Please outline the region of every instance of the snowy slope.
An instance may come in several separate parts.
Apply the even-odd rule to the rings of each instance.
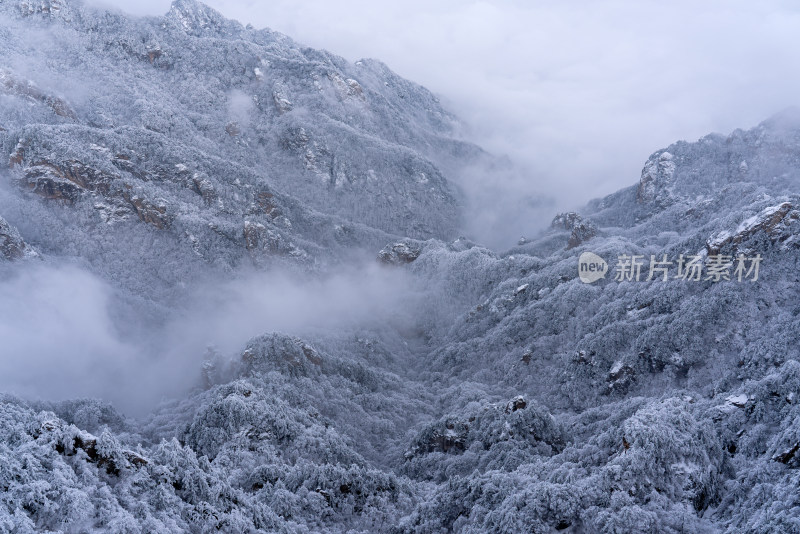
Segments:
[[[486,154],[457,138],[457,122],[430,93],[370,59],[352,64],[268,30],[245,28],[197,2],[178,0],[163,18],[135,19],[61,0],[0,2],[0,156],[7,165],[0,175],[0,295],[28,304],[26,293],[57,286],[49,278],[94,276],[108,287],[108,328],[128,335],[85,368],[107,363],[114,390],[115,348],[149,347],[124,370],[144,393],[158,379],[175,386],[157,407],[134,418],[106,401],[89,399],[50,401],[0,394],[0,532],[792,532],[800,530],[796,492],[800,462],[798,271],[800,222],[800,119],[788,111],[752,129],[675,144],[652,154],[630,187],[590,203],[578,213],[555,214],[552,226],[502,254],[457,236],[465,218],[451,173]],[[679,278],[674,263],[667,278],[647,279],[650,258],[696,257],[707,273],[717,256],[730,256],[730,280]],[[34,357],[8,341],[29,319],[17,320],[2,301],[0,370]],[[178,346],[194,350],[218,329],[231,334],[225,347],[193,351],[185,364],[151,377],[148,357],[167,361]],[[578,258],[590,251],[608,263],[609,273],[590,285],[579,279]],[[615,280],[621,256],[643,258],[641,280]],[[739,256],[761,259],[758,280],[751,271],[738,280],[733,269]],[[200,324],[171,331],[183,344],[161,334],[181,314]],[[47,332],[55,314],[32,315],[34,332]],[[79,329],[99,315],[60,318]],[[197,287],[225,292],[198,299]]]

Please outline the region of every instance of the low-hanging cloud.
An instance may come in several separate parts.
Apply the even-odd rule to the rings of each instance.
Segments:
[[[119,378],[129,371],[137,354],[134,347],[122,341],[110,317],[108,308],[111,291],[107,285],[92,275],[75,267],[49,267],[42,264],[16,270],[4,269],[4,277],[0,285],[0,390],[26,397],[30,396],[57,399],[73,396],[87,396],[112,397],[122,387]]]
[[[250,119],[256,110],[252,97],[241,91],[234,90],[229,93],[227,107],[229,119],[233,121],[242,127],[247,127],[250,123]]]
[[[246,274],[223,283],[203,286],[194,290],[184,311],[176,315],[167,328],[169,334],[171,350],[196,354],[210,343],[227,355],[236,351],[250,338],[268,332],[281,332],[298,336],[348,330],[354,328],[376,328],[387,324],[397,328],[410,328],[416,321],[414,313],[415,304],[425,296],[411,276],[401,270],[385,268],[372,262],[347,266],[325,275],[294,274],[280,269]]]
[[[194,287],[160,324],[155,327],[147,309],[121,311],[127,302],[104,281],[82,268],[29,262],[3,269],[0,295],[0,391],[32,399],[60,400],[79,397],[94,397],[109,400],[128,414],[144,414],[163,398],[173,398],[198,384],[207,347],[213,346],[222,356],[235,359],[250,338],[272,331],[300,336],[334,333],[356,328],[412,328],[417,319],[415,314],[424,295],[404,271],[384,268],[372,263],[353,265],[321,278],[276,271],[242,274],[223,282]]]

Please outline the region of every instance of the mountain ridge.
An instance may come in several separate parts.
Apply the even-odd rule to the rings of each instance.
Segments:
[[[60,0],[0,3],[0,148],[9,168],[0,171],[0,328],[3,338],[0,377],[60,391],[83,391],[101,381],[110,393],[169,398],[134,419],[104,399],[36,400],[0,393],[0,532],[685,532],[792,532],[800,523],[795,497],[800,463],[798,256],[800,228],[800,128],[792,111],[777,115],[752,129],[675,143],[650,155],[637,182],[571,213],[555,215],[552,225],[507,251],[493,251],[459,235],[468,214],[454,185],[459,166],[480,165],[488,155],[457,137],[453,118],[430,93],[369,59],[351,64],[331,54],[302,47],[278,33],[245,27],[192,0],[177,0],[165,17],[134,18]],[[695,257],[706,270],[715,255],[761,259],[758,280],[681,279],[674,263],[681,255]],[[588,285],[579,278],[578,258],[589,251],[609,263],[606,277]],[[642,279],[615,279],[624,256],[643,258]],[[673,259],[668,279],[645,280],[649,259]],[[47,40],[25,37],[46,27]]]

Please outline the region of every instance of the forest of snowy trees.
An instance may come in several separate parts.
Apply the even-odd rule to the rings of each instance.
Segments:
[[[553,214],[553,223],[503,252],[459,236],[469,215],[456,182],[460,172],[493,168],[494,157],[458,137],[459,123],[432,94],[373,60],[350,61],[300,45],[280,33],[243,26],[192,0],[177,0],[165,17],[135,18],[68,0],[9,0],[0,4],[0,533],[308,532],[351,533],[681,533],[800,532],[800,285],[800,115],[787,111],[755,127],[656,150],[625,189],[589,203],[577,213]],[[760,258],[758,277],[692,280],[673,275],[646,280],[647,259],[690,257],[707,270],[714,256]],[[578,278],[578,258],[589,251],[607,262],[610,274],[590,284]],[[645,258],[641,280],[613,276],[621,258]]]

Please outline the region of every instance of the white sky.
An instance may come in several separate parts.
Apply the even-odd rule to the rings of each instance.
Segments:
[[[494,153],[507,154],[525,170],[498,187],[523,195],[543,193],[557,197],[562,207],[576,207],[588,200],[636,182],[647,155],[679,139],[694,140],[712,131],[727,133],[738,127],[749,128],[776,112],[800,102],[800,5],[777,0],[743,1],[655,1],[387,0],[209,0],[205,2],[230,18],[280,31],[309,46],[326,49],[354,61],[364,56],[381,59],[398,73],[431,89],[470,126],[474,140]],[[133,4],[120,0],[103,0],[135,14],[163,14],[169,9],[169,0],[144,0]]]

